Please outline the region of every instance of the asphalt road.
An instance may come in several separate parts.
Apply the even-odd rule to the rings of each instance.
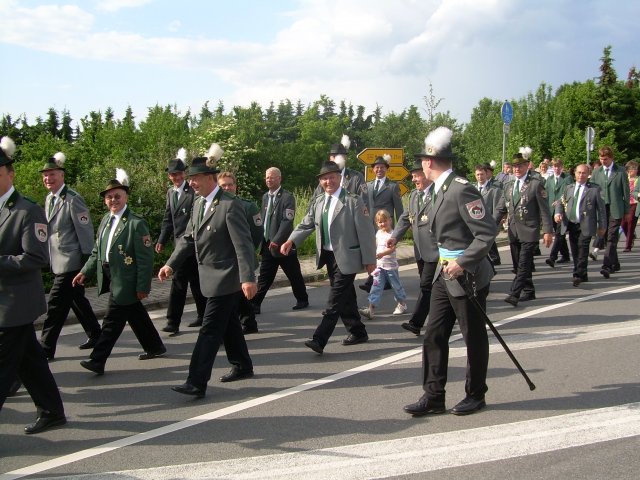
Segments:
[[[327,294],[327,283],[314,284],[310,290],[311,308],[300,312],[290,311],[295,301],[287,288],[271,292],[258,319],[261,333],[247,337],[257,375],[241,382],[221,384],[217,378],[229,369],[223,350],[218,356],[206,397],[197,401],[169,390],[185,380],[189,357],[198,332],[185,326],[180,336],[166,337],[167,357],[139,362],[140,347],[127,327],[108,362],[105,376],[95,376],[78,365],[85,356],[76,347],[84,338],[76,324],[65,328],[52,369],[61,390],[69,421],[67,426],[32,436],[22,434],[23,427],[34,419],[34,406],[24,389],[8,400],[0,414],[0,479],[33,478],[149,479],[206,478],[325,478],[470,479],[521,478],[637,479],[640,468],[640,275],[640,254],[621,254],[622,270],[604,281],[595,265],[590,265],[590,282],[574,289],[567,264],[551,270],[539,256],[534,278],[538,299],[513,308],[503,301],[512,277],[505,250],[488,302],[488,313],[537,387],[532,392],[497,342],[492,338],[486,410],[464,418],[449,414],[412,419],[401,408],[421,397],[421,339],[398,327],[409,315],[393,315],[392,292],[386,292],[379,316],[367,323],[370,342],[345,348],[339,341],[347,334],[340,323],[321,357],[302,345],[317,325]],[[451,344],[447,406],[451,407],[464,397],[465,348],[456,330]],[[401,273],[412,306],[417,294],[417,269],[407,265]],[[164,310],[151,312],[158,329],[164,325]],[[195,317],[192,306],[184,317],[185,325]],[[358,291],[362,305],[366,304],[365,292]]]

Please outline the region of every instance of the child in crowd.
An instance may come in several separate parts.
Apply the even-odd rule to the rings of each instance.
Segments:
[[[360,314],[369,319],[374,318],[374,310],[379,304],[380,298],[388,281],[394,292],[395,299],[397,304],[393,314],[402,314],[407,311],[406,298],[406,294],[399,277],[399,267],[396,256],[396,247],[387,247],[387,241],[390,237],[392,232],[392,222],[390,213],[383,209],[376,213],[375,220],[378,227],[376,234],[376,249],[377,267],[372,274],[373,276],[373,284],[370,292],[368,296],[369,305],[367,308],[359,309]]]

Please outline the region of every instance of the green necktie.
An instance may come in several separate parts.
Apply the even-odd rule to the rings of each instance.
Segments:
[[[323,247],[329,247],[330,243],[329,228],[329,213],[331,201],[332,196],[330,195],[326,198],[322,213],[322,243]]]
[[[269,193],[268,207],[266,213],[264,232],[264,238],[267,242],[269,239],[269,233],[271,221],[271,217],[273,208],[273,194]]]
[[[582,185],[578,184],[576,188],[576,190],[574,194],[574,204],[571,212],[571,216],[570,221],[577,223],[579,220],[579,199],[580,189]]]
[[[56,197],[57,196],[53,195],[50,200],[50,202],[48,212],[48,220],[50,220],[52,215],[56,199]]]
[[[514,207],[520,200],[520,182],[519,178],[516,182],[515,187],[513,191],[513,201]]]
[[[206,199],[202,198],[199,215],[198,222],[198,228],[201,226],[204,215],[206,203]]]
[[[424,196],[425,192],[419,191],[418,194],[418,209],[416,213],[419,213],[422,209],[424,206]]]

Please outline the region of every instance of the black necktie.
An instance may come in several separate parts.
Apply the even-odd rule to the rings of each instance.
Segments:
[[[579,196],[580,192],[581,184],[577,184],[576,189],[574,195],[574,204],[571,212],[570,213],[570,221],[577,223],[579,220],[579,200],[580,200]]]
[[[177,210],[177,207],[179,199],[179,192],[176,190],[174,190],[173,195],[173,203],[174,211]]]
[[[378,192],[380,183],[380,180],[376,180],[376,181],[374,189],[374,196],[376,196]]]
[[[108,263],[108,251],[107,249],[110,232],[115,219],[115,215],[111,215],[103,231],[103,239],[105,259]]]

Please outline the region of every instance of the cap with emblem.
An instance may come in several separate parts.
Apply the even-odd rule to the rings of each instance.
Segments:
[[[185,163],[187,154],[186,150],[184,148],[180,148],[176,155],[176,159],[170,160],[166,169],[164,170],[168,173],[184,172],[187,168]]]
[[[217,168],[217,163],[225,152],[217,143],[213,143],[205,155],[206,156],[194,158],[192,163],[188,171],[188,175],[190,176],[198,174],[216,174],[221,171]]]
[[[389,154],[385,154],[382,156],[377,156],[372,166],[378,165],[378,164],[386,166],[388,168],[390,164],[391,157]]]
[[[0,166],[3,166],[11,164],[14,162],[13,158],[16,148],[15,142],[8,136],[4,136],[0,141]]]
[[[111,180],[106,187],[100,194],[101,197],[105,197],[106,193],[111,190],[118,189],[122,189],[128,193],[129,191],[129,177],[125,170],[120,168],[116,168],[116,178]]]
[[[528,163],[531,157],[532,151],[531,147],[520,147],[518,153],[514,154],[511,161],[511,165],[518,165],[524,163]]]
[[[410,169],[411,174],[412,173],[418,171],[423,171],[422,163],[420,159],[420,157],[416,157],[413,165]]]
[[[65,154],[61,152],[57,152],[50,158],[49,158],[40,171],[41,173],[46,171],[53,170],[60,170],[65,171],[64,166],[66,159]]]
[[[415,155],[416,158],[435,158],[449,160],[453,160],[455,156],[452,151],[451,141],[453,133],[448,127],[438,127],[430,132],[425,139],[423,151]]]

